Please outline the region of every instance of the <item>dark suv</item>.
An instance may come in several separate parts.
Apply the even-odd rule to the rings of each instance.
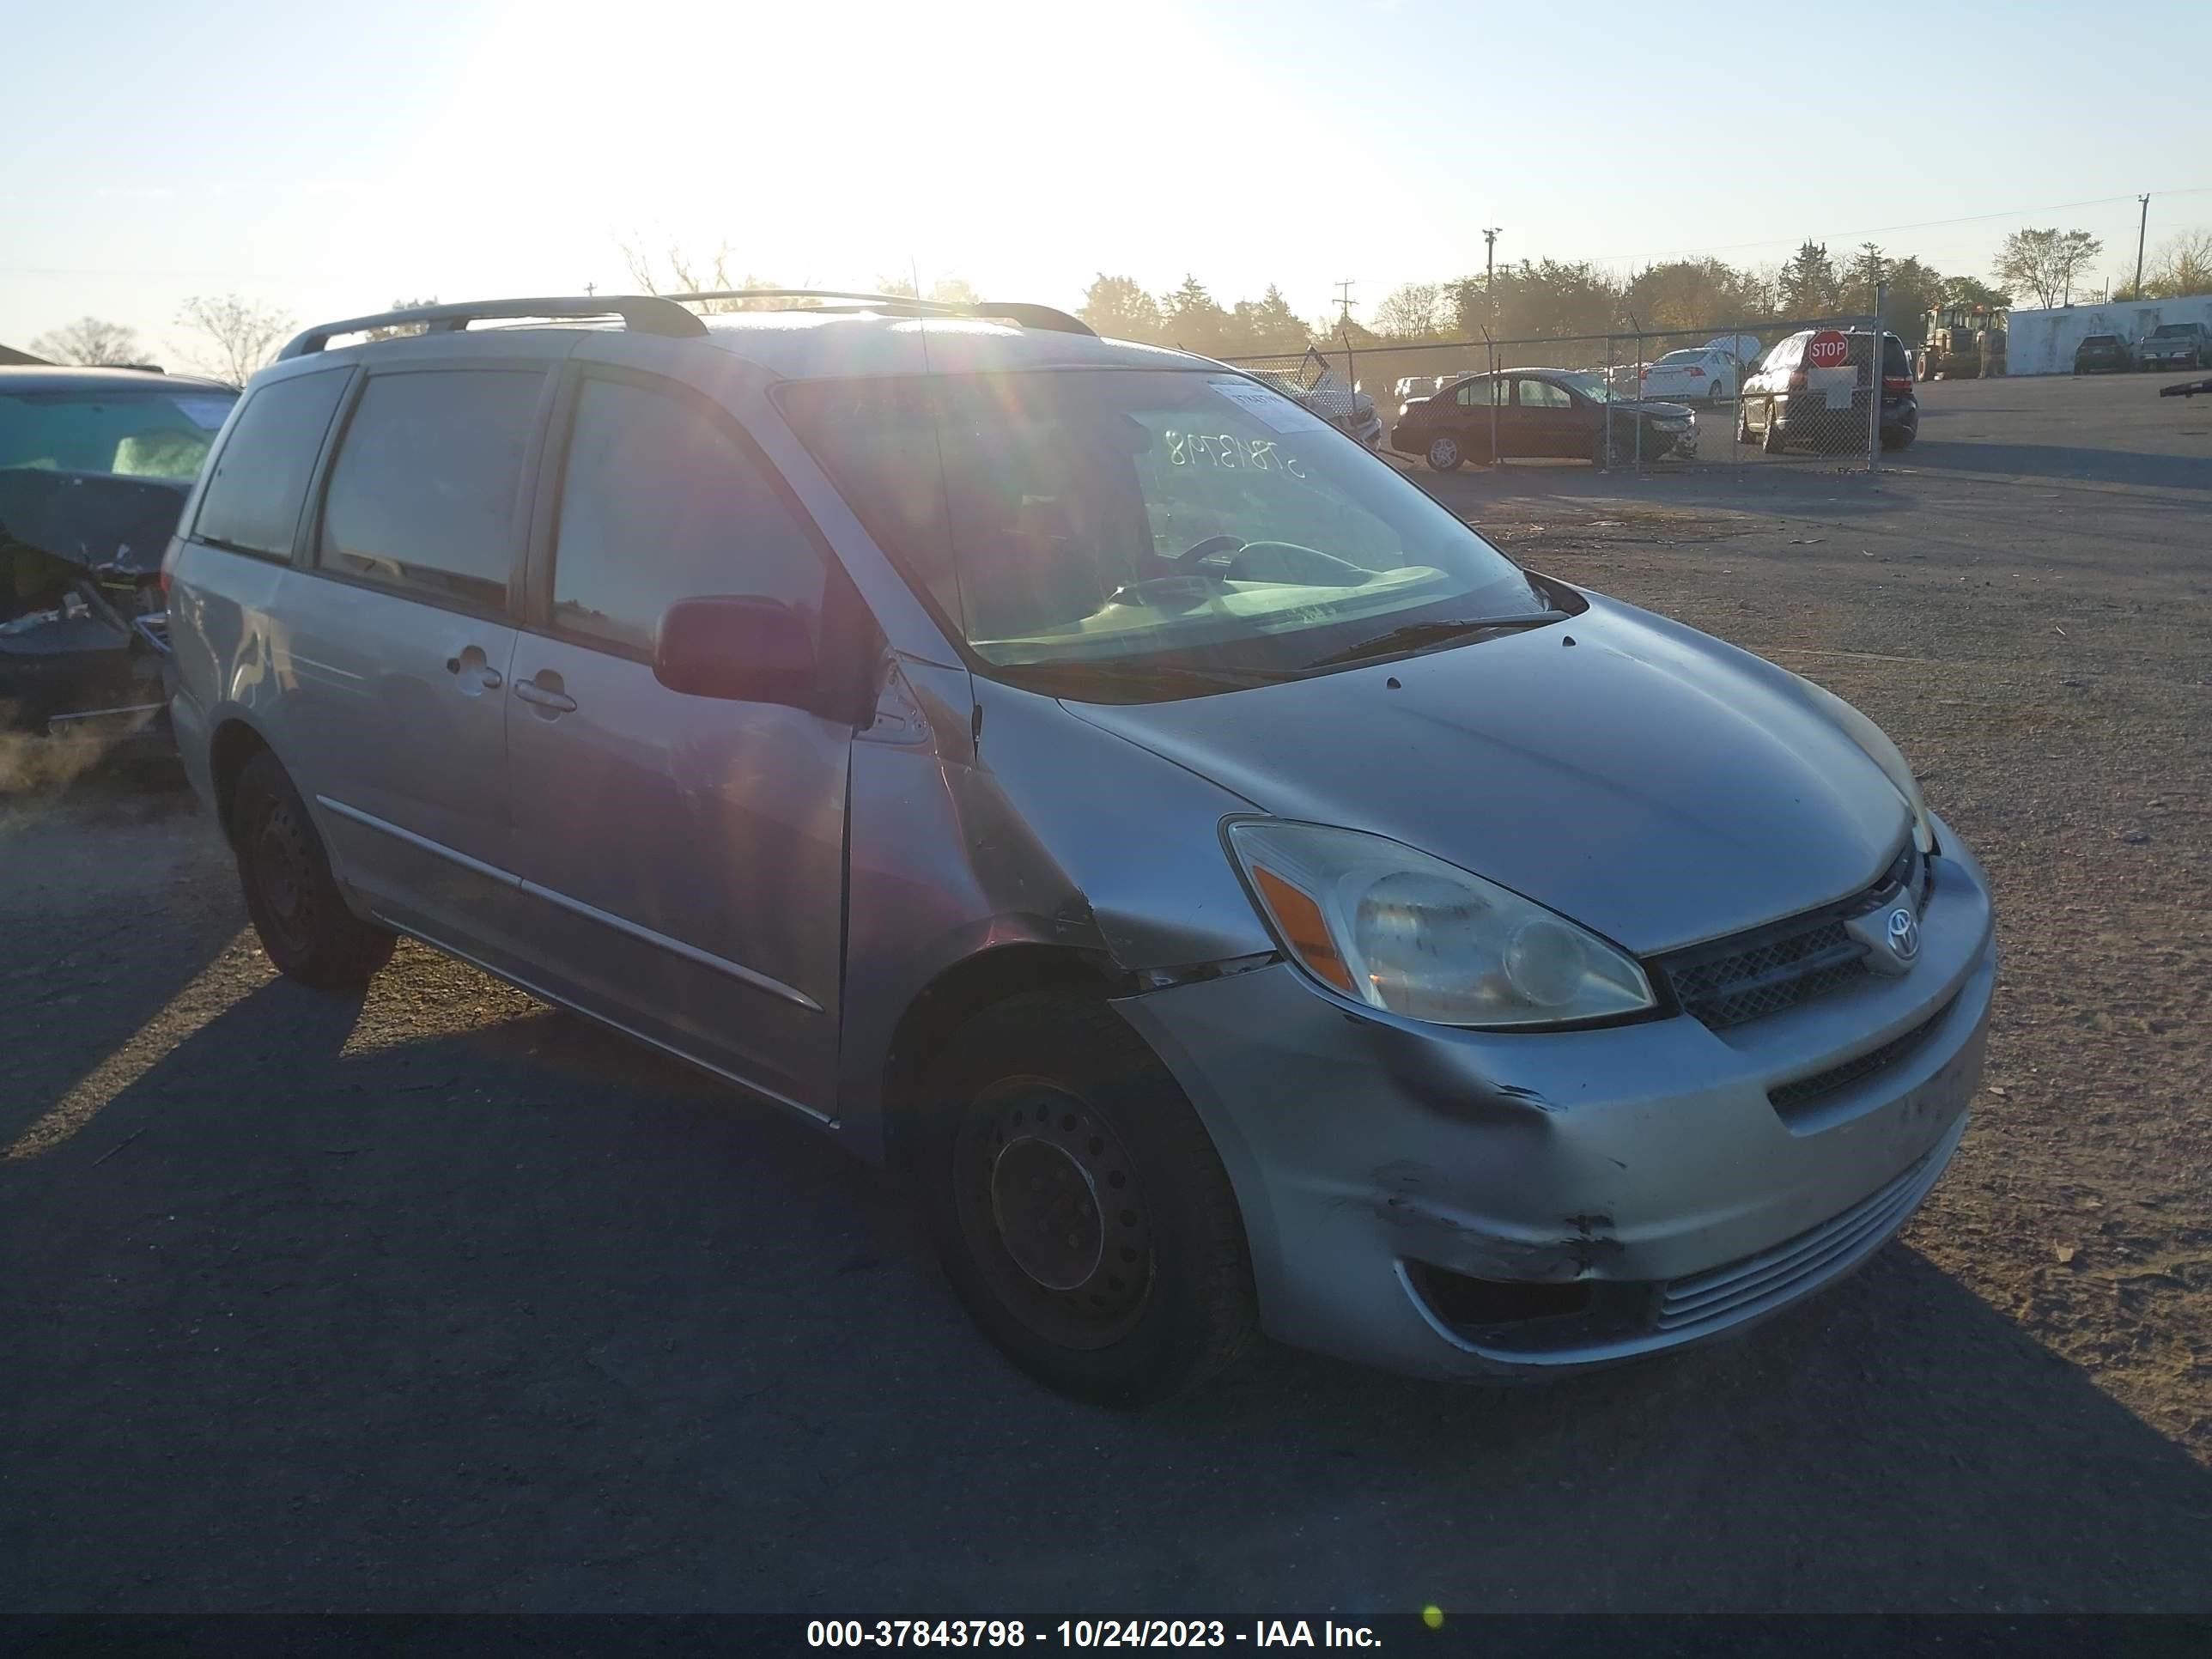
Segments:
[[[1778,453],[1792,445],[1833,450],[1864,449],[1872,386],[1873,337],[1866,329],[1839,330],[1846,343],[1846,362],[1835,367],[1817,367],[1808,362],[1808,345],[1823,331],[1808,329],[1790,335],[1772,348],[1743,386],[1739,406],[1738,441],[1747,443],[1756,435],[1767,453]],[[1910,356],[1898,336],[1886,331],[1881,336],[1880,434],[1883,449],[1904,449],[1917,436],[1918,409]]]

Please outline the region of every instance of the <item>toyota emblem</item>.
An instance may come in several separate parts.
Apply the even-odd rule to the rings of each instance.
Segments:
[[[1886,934],[1888,949],[1899,962],[1909,963],[1917,957],[1920,941],[1917,918],[1910,908],[1901,906],[1892,910],[1887,920]]]

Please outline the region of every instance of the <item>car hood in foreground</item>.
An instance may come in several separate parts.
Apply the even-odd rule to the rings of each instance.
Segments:
[[[1773,665],[1677,624],[1593,594],[1589,611],[1561,624],[1283,684],[1152,705],[1067,705],[1075,714],[1222,785],[1272,815],[1375,832],[1443,858],[1546,904],[1642,954],[1728,934],[1849,896],[1876,881],[1907,833],[1909,810],[1880,769]]]

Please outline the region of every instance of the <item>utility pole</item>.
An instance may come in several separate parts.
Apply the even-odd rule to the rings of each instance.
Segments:
[[[1487,227],[1481,229],[1486,240],[1486,294],[1494,276],[1494,247],[1496,240],[1503,228]]]
[[[596,282],[587,282],[585,285],[585,291],[587,296],[596,296]]]
[[[1346,351],[1346,360],[1345,377],[1347,399],[1352,399],[1356,394],[1357,382],[1352,344],[1349,332],[1349,295],[1353,283],[1350,278],[1337,282],[1340,310],[1340,328]]]
[[[2144,240],[2147,229],[2148,204],[2150,198],[2148,192],[2139,196],[2142,210],[2139,226],[2138,256],[2132,299],[2139,301],[2142,298],[2141,290],[2144,251]]]

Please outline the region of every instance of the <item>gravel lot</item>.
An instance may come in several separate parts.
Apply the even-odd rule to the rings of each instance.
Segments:
[[[2212,972],[2212,405],[2155,399],[2146,378],[1925,386],[1924,441],[1877,483],[1814,465],[1625,477],[1540,467],[1424,480],[1528,563],[1680,617],[1820,679],[1886,726],[1992,873],[2006,954],[1985,1091],[1954,1169],[1904,1237],[1853,1280],[1739,1342],[1557,1386],[1503,1391],[1420,1384],[1267,1347],[1201,1396],[1143,1418],[1101,1414],[1045,1396],[1006,1368],[965,1328],[896,1189],[799,1127],[411,945],[358,1003],[278,983],[250,940],[224,849],[179,793],[130,790],[96,774],[0,804],[0,1609],[650,1609],[1338,1614],[1411,1609],[2212,1609],[2212,1026],[2203,1009]]]

